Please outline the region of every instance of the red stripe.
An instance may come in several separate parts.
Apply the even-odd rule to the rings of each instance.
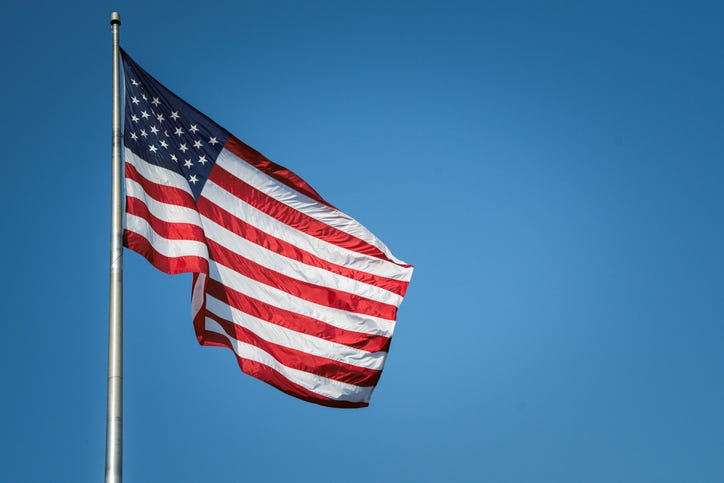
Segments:
[[[271,161],[260,153],[232,135],[228,139],[224,148],[252,166],[291,188],[321,203],[334,208],[332,205],[325,200],[305,181],[295,173],[290,170]]]
[[[226,319],[219,315],[207,311],[207,316],[215,321],[221,326],[228,336],[241,342],[247,343],[264,351],[285,366],[321,376],[330,379],[359,386],[367,387],[376,385],[380,376],[380,371],[356,366],[310,353],[287,347],[268,341],[246,328]]]
[[[156,200],[165,204],[176,205],[196,210],[196,204],[193,196],[189,193],[179,188],[156,183],[144,177],[132,164],[127,162],[126,165],[126,178],[133,180],[140,184],[147,195]]]
[[[315,393],[291,381],[281,374],[270,367],[260,363],[239,357],[233,350],[232,343],[223,335],[212,332],[205,331],[200,341],[201,345],[226,347],[232,350],[242,371],[265,382],[290,395],[306,401],[330,407],[345,408],[349,408],[368,407],[368,402],[354,402],[335,400]]]
[[[291,207],[262,192],[248,184],[217,164],[211,170],[209,179],[233,195],[270,216],[291,227],[322,240],[340,247],[362,254],[385,260],[391,261],[381,250],[367,242],[322,222]]]
[[[362,333],[339,328],[310,317],[280,308],[253,298],[224,285],[212,279],[207,279],[205,292],[224,303],[244,313],[291,330],[370,352],[387,351],[390,343],[390,338],[379,335]],[[197,324],[201,322],[197,320]]]
[[[354,294],[296,279],[279,272],[270,269],[260,264],[241,256],[209,238],[207,242],[210,258],[219,263],[258,282],[277,288],[289,294],[317,304],[337,309],[381,318],[395,321],[397,307]]]
[[[126,213],[132,215],[139,217],[147,221],[155,232],[164,238],[171,240],[188,240],[205,242],[205,237],[203,229],[200,226],[190,223],[168,222],[160,219],[151,214],[145,203],[139,199],[128,196],[126,198]]]
[[[397,280],[357,270],[332,263],[279,238],[273,236],[247,223],[206,198],[202,195],[197,201],[199,212],[229,230],[248,240],[269,250],[308,265],[323,269],[336,274],[384,289],[401,296],[405,295],[409,282]]]
[[[190,272],[208,272],[208,263],[205,258],[196,256],[168,257],[155,250],[150,242],[144,237],[132,231],[125,230],[123,236],[124,246],[125,246],[143,256],[156,268],[168,274],[174,274]]]

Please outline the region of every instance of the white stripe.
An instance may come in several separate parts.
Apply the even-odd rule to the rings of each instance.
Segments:
[[[126,195],[141,201],[145,204],[151,214],[157,218],[169,223],[186,223],[196,225],[201,227],[201,221],[198,212],[194,209],[182,206],[160,202],[147,195],[142,186],[134,180],[126,179]]]
[[[367,242],[382,251],[390,259],[400,264],[405,264],[396,258],[381,240],[380,240],[365,227],[345,213],[318,202],[289,187],[255,168],[224,148],[217,159],[217,164],[237,177],[260,191],[293,208],[326,224]]]
[[[208,251],[205,243],[191,240],[169,240],[156,233],[148,222],[143,218],[130,214],[126,214],[126,229],[147,239],[155,250],[165,256],[169,257],[198,256],[204,258],[208,258]]]
[[[381,370],[384,364],[387,353],[382,351],[378,352],[369,352],[302,333],[274,324],[245,313],[207,294],[206,301],[206,307],[207,311],[247,329],[268,342],[317,356],[364,368]]]
[[[328,307],[311,302],[278,289],[258,282],[222,265],[218,262],[209,259],[209,277],[232,289],[251,297],[279,308],[307,316],[339,328],[369,334],[391,337],[395,326],[394,321]]]
[[[284,274],[297,280],[312,283],[323,287],[355,294],[380,302],[394,305],[398,307],[402,301],[402,297],[379,287],[361,282],[320,268],[308,265],[269,250],[240,236],[218,224],[209,218],[202,216],[201,219],[206,237],[233,251],[271,270]]]
[[[261,349],[229,337],[220,325],[214,320],[207,318],[205,322],[205,327],[207,331],[219,334],[228,338],[232,345],[235,352],[239,357],[265,365],[276,371],[289,380],[315,393],[335,400],[355,402],[368,402],[374,387],[361,387],[312,374],[285,366],[278,361],[269,354]]]
[[[243,221],[266,233],[290,243],[331,263],[376,275],[402,281],[409,281],[412,269],[401,267],[391,262],[374,257],[358,253],[319,239],[285,224],[273,217],[244,202],[208,179],[205,184],[201,195],[213,203],[221,207]]]
[[[205,298],[205,291],[204,293],[206,279],[207,275],[203,273],[199,273],[196,282],[193,287],[192,292],[192,299],[191,303],[192,315],[192,320],[194,320],[199,312],[203,307],[204,302]]]
[[[130,149],[125,148],[125,158],[126,162],[134,166],[139,173],[147,179],[155,183],[180,189],[192,195],[188,182],[182,175],[165,168],[149,163],[142,158],[133,153]]]

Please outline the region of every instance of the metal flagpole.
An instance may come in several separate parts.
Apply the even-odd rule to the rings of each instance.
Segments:
[[[121,120],[120,103],[120,62],[119,31],[121,22],[119,13],[113,12],[110,18],[113,41],[112,160],[112,195],[110,269],[109,335],[108,342],[108,368],[106,450],[105,483],[121,483],[122,479],[122,382],[123,378],[122,327],[122,280],[123,272],[122,257],[123,253],[122,240],[123,231],[122,222]]]

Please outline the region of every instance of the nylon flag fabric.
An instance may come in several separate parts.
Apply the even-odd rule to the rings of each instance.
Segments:
[[[202,345],[223,346],[233,350],[241,370],[303,400],[334,407],[366,407],[385,363],[398,312],[414,268],[396,258],[382,242],[359,223],[330,204],[297,175],[265,158],[160,84],[122,51],[125,89],[125,117],[124,124],[126,211],[124,245],[147,258],[155,267],[169,274],[192,272],[192,316],[197,338]]]

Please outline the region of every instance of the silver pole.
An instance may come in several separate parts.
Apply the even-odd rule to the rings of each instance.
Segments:
[[[110,18],[113,40],[113,92],[112,111],[113,115],[112,126],[112,190],[110,270],[109,335],[108,344],[108,375],[106,453],[105,483],[122,483],[122,383],[123,379],[122,324],[122,282],[123,278],[122,249],[122,194],[121,135],[119,30],[121,22],[119,13],[113,12]]]

